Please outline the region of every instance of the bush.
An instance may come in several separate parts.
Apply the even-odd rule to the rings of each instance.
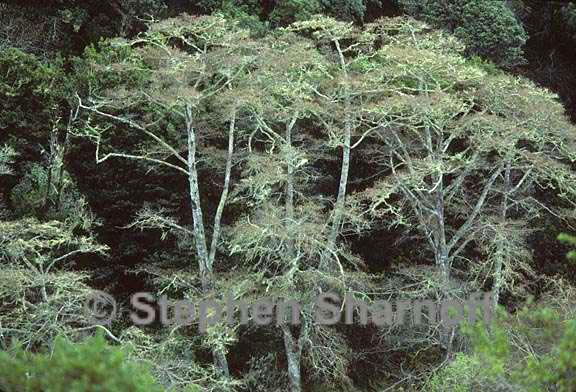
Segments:
[[[460,356],[430,379],[431,390],[461,391],[476,390],[517,390],[532,392],[548,391],[569,392],[576,390],[576,321],[573,317],[573,310],[558,307],[552,304],[541,304],[537,306],[528,305],[513,316],[509,315],[502,317],[488,330],[480,324],[472,328],[464,329],[473,344],[470,355]]]
[[[62,338],[56,338],[52,353],[44,353],[32,354],[16,347],[10,352],[0,352],[0,390],[7,392],[88,392],[92,391],[107,392],[153,392],[162,390],[149,373],[147,369],[137,364],[125,360],[125,354],[122,349],[107,345],[101,334],[80,344],[74,344]]]
[[[459,353],[451,363],[433,375],[426,385],[426,390],[433,392],[443,392],[447,391],[454,392],[465,392],[469,391],[475,378],[477,377],[478,369],[480,365],[477,359],[474,357]]]
[[[325,14],[341,20],[358,22],[363,21],[369,5],[377,8],[382,5],[382,0],[286,0],[280,1],[234,0],[201,0],[195,3],[202,11],[207,13],[220,12],[228,17],[240,21],[241,26],[250,28],[257,33],[263,33],[265,25],[269,24],[273,26],[286,26],[296,21],[306,20],[317,14]]]
[[[66,80],[60,63],[56,62],[49,64],[43,62],[33,55],[27,54],[17,49],[9,48],[0,51],[0,96],[0,102],[2,102],[2,113],[0,113],[0,129],[25,131],[26,135],[41,136],[53,122],[59,114],[59,108],[65,101],[64,97],[66,93]]]
[[[504,1],[450,0],[442,2],[434,0],[399,0],[407,13],[436,27],[444,28],[453,33],[467,45],[469,55],[477,55],[493,61],[503,67],[512,67],[524,63],[523,47],[528,37],[523,27],[516,17],[511,9],[507,7]]]

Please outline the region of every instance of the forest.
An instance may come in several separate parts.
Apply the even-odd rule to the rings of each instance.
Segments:
[[[508,0],[6,0],[0,2],[0,392],[476,392],[576,392],[576,4],[568,1]]]

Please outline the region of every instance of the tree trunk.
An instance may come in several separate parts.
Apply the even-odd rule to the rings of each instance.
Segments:
[[[295,257],[294,241],[291,236],[292,230],[292,226],[294,222],[294,194],[293,171],[292,160],[290,156],[287,163],[287,176],[285,200],[286,218],[286,228],[289,234],[288,245],[288,255],[292,261]],[[286,142],[288,146],[288,151],[291,152],[292,146],[292,131],[296,120],[296,116],[290,123],[286,125]]]
[[[440,268],[444,295],[446,297],[449,290],[450,282],[450,256],[446,238],[445,217],[444,189],[443,182],[443,175],[440,174],[437,180],[435,196],[435,211],[437,224],[436,227],[436,250],[435,261],[438,267]]]
[[[70,124],[66,132],[65,140],[60,152],[59,161],[60,166],[59,167],[58,179],[57,190],[57,202],[56,207],[59,212],[62,208],[63,197],[64,183],[64,162],[70,141]]]
[[[301,377],[301,354],[302,348],[300,344],[296,343],[289,325],[283,323],[281,327],[282,328],[284,339],[284,343],[288,365],[288,374],[290,385],[290,392],[302,392]]]
[[[198,179],[196,156],[196,146],[197,148],[196,134],[192,119],[192,110],[191,106],[186,106],[186,113],[187,139],[188,145],[188,163],[189,181],[190,197],[193,220],[194,239],[199,266],[203,293],[208,294],[213,288],[213,271],[207,246],[206,235],[203,220]],[[229,377],[229,368],[225,354],[219,350],[215,349],[212,352],[215,365],[224,377]]]
[[[234,150],[235,125],[236,123],[236,112],[233,111],[229,127],[228,140],[228,148],[226,165],[224,183],[222,192],[219,203],[214,220],[214,225],[208,263],[209,263],[209,268],[212,270],[220,237],[221,225],[221,221],[228,196],[230,185],[232,166],[232,162]]]
[[[503,248],[505,245],[501,240],[498,245],[497,253],[500,255],[496,259],[494,275],[493,296],[493,309],[495,309],[498,304],[501,290],[503,283],[502,271],[504,262],[505,252]],[[501,202],[500,215],[501,222],[503,225],[507,218],[508,203],[509,195],[511,188],[511,164],[509,161],[505,170],[505,186],[502,203]]]
[[[339,188],[337,199],[334,210],[332,225],[329,238],[329,243],[331,247],[334,247],[342,224],[345,210],[345,206],[350,165],[351,149],[350,147],[351,143],[351,137],[352,127],[350,115],[348,115],[346,120],[344,140],[342,160]]]
[[[227,378],[230,377],[229,367],[228,362],[226,356],[226,354],[220,350],[214,349],[212,352],[215,367],[220,371],[223,376]]]
[[[58,151],[58,132],[55,126],[50,135],[50,151],[48,160],[47,171],[47,176],[46,187],[44,197],[42,210],[43,214],[47,213],[49,207],[50,199],[49,201],[52,186],[53,178],[53,167],[56,160],[56,155]]]
[[[210,291],[212,287],[212,272],[209,263],[209,256],[207,247],[205,230],[203,220],[203,214],[201,206],[196,159],[196,134],[191,122],[187,124],[188,154],[189,188],[192,214],[193,218],[193,223],[194,239],[196,251],[196,255],[198,259],[203,291],[206,293]]]
[[[346,61],[338,40],[336,40],[335,45],[339,54],[341,70],[346,84],[345,91],[345,98],[344,107],[345,113],[344,136],[341,170],[340,177],[338,194],[333,213],[333,216],[328,241],[328,251],[323,258],[321,268],[324,269],[334,269],[326,264],[330,257],[329,253],[334,252],[343,221],[347,194],[347,189],[350,166],[351,148],[351,141],[353,124],[353,120],[351,110],[351,99],[348,86],[348,74]]]
[[[436,247],[435,256],[435,262],[440,270],[441,282],[442,300],[446,301],[450,299],[450,288],[451,284],[450,279],[451,272],[450,251],[447,244],[445,221],[445,205],[444,194],[443,173],[439,173],[435,186],[435,213],[436,217],[435,240]],[[446,358],[451,358],[452,354],[452,343],[456,328],[452,327],[448,328],[442,325],[440,331],[440,339],[441,345],[446,349]]]

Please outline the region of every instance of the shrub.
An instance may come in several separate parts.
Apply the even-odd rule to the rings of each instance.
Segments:
[[[400,3],[408,14],[425,21],[437,27],[444,28],[453,33],[467,45],[469,55],[477,55],[491,60],[503,67],[512,67],[524,63],[523,52],[523,47],[528,37],[523,27],[516,17],[511,9],[507,7],[504,1],[450,0],[441,2],[434,0],[400,0]]]
[[[10,352],[0,352],[0,390],[7,392],[88,392],[94,391],[105,392],[153,392],[162,390],[156,383],[146,368],[139,365],[125,360],[125,354],[122,349],[107,345],[101,334],[87,340],[80,344],[74,344],[62,338],[56,338],[52,353],[41,353],[33,354],[16,347]]]

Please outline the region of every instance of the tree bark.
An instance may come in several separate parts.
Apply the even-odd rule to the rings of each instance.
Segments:
[[[501,241],[497,245],[498,247],[497,252],[499,255],[496,260],[494,275],[493,300],[493,309],[495,309],[498,304],[501,290],[503,283],[502,271],[504,262],[504,248],[505,244]],[[505,222],[507,218],[508,203],[510,190],[511,190],[511,163],[508,161],[505,171],[504,179],[505,181],[503,197],[500,209],[500,216],[501,224]]]
[[[213,288],[213,269],[211,261],[211,255],[212,251],[209,253],[207,246],[206,234],[203,219],[199,187],[196,154],[197,145],[196,134],[193,124],[192,108],[189,104],[186,108],[186,125],[188,148],[188,166],[190,197],[193,220],[194,239],[201,277],[202,290],[204,294],[208,294]],[[229,367],[225,353],[217,349],[213,349],[212,352],[214,363],[224,377],[229,377]],[[222,208],[219,208],[220,215],[217,214],[218,228],[223,208],[222,200],[225,201],[229,184],[229,173],[231,170],[231,157],[233,142],[233,138],[229,142],[229,154],[226,173],[225,189],[221,201]],[[232,123],[229,134],[233,137],[234,127]],[[214,240],[218,239],[213,237],[213,244]],[[213,245],[215,255],[215,246]]]
[[[49,208],[51,190],[52,186],[53,178],[53,167],[56,160],[56,155],[58,152],[58,132],[56,127],[51,131],[50,138],[50,150],[47,167],[47,176],[46,187],[43,202],[42,210],[45,215]]]
[[[351,101],[347,68],[345,57],[338,40],[334,41],[339,56],[341,69],[345,84],[344,91],[344,108],[345,112],[344,137],[341,169],[337,199],[334,208],[332,221],[328,241],[328,250],[323,258],[321,268],[333,269],[327,265],[327,260],[331,257],[327,254],[334,252],[343,221],[347,193],[347,189],[350,166],[351,148],[351,141],[353,124],[353,120],[351,110]]]
[[[301,357],[302,347],[300,342],[296,343],[289,325],[283,323],[281,327],[283,332],[284,342],[288,365],[288,374],[290,385],[290,392],[302,392],[301,377]]]
[[[288,254],[292,261],[295,257],[294,241],[292,237],[292,227],[294,220],[294,191],[293,172],[294,172],[290,156],[287,163],[287,178],[285,200],[286,218],[286,228],[289,235],[288,242]],[[292,147],[292,131],[297,118],[296,115],[291,122],[286,127],[286,134],[285,134],[288,150],[291,151]]]
[[[197,257],[198,259],[203,291],[206,293],[210,291],[212,287],[212,272],[209,263],[209,255],[208,251],[200,197],[196,157],[196,151],[197,145],[196,136],[196,132],[192,122],[192,108],[188,106],[186,110],[187,119],[186,123],[187,129],[188,155],[189,190],[193,222],[194,239]]]
[[[212,270],[215,259],[218,243],[220,238],[221,224],[221,220],[227,200],[230,186],[231,173],[232,169],[234,148],[235,126],[236,122],[236,114],[235,110],[232,114],[231,121],[229,126],[228,141],[228,148],[224,182],[223,188],[219,203],[214,220],[214,225],[210,250],[209,259],[209,268]]]

